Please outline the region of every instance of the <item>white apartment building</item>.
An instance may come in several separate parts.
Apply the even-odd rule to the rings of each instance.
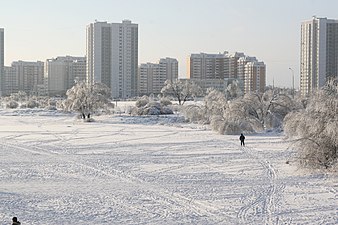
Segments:
[[[13,67],[9,66],[5,66],[4,69],[4,84],[3,95],[11,95],[12,93],[16,93],[19,91],[18,88],[16,76],[15,70]]]
[[[5,85],[4,70],[4,28],[0,28],[0,96],[2,96],[4,92]]]
[[[48,95],[51,96],[61,95],[65,95],[66,91],[72,87],[75,83],[75,81],[80,81],[86,79],[86,57],[81,57],[66,56],[62,57],[58,57],[54,59],[47,59],[45,66],[45,78],[47,81],[47,87]]]
[[[38,95],[39,85],[43,85],[44,71],[44,63],[40,61],[34,62],[20,61],[16,61],[11,64],[12,69],[8,68],[5,70],[7,70],[9,75],[7,76],[14,76],[6,79],[11,80],[12,87],[7,87],[5,88],[14,91],[12,92],[23,91],[27,93],[27,94],[34,95]]]
[[[139,67],[139,96],[148,95],[152,93],[153,93],[153,81],[155,76],[158,76],[160,69],[160,68],[159,64],[151,63],[147,63],[145,64],[141,64]]]
[[[315,90],[323,86],[330,77],[337,78],[338,76],[338,20],[313,17],[312,19],[301,23],[301,51],[300,58],[301,56],[300,75],[300,90],[302,95],[304,96],[308,95]]]
[[[132,23],[128,20],[125,20],[120,23],[116,23],[98,22],[92,23],[87,26],[87,47],[86,51],[87,59],[87,82],[91,83],[96,82],[100,82],[106,84],[111,90],[111,94],[113,98],[127,98],[137,96],[138,92],[137,88],[138,84],[138,78],[137,74],[138,70],[138,25]]]
[[[177,59],[166,57],[168,58],[163,58],[158,61],[160,62],[156,64],[154,63],[141,64],[139,68],[139,95],[157,94],[161,93],[161,89],[162,89],[166,80],[174,80],[178,79],[178,63]]]

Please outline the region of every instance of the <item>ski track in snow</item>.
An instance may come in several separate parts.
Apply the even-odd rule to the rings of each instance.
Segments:
[[[280,195],[285,187],[284,185],[278,185],[276,181],[278,178],[276,171],[269,161],[267,161],[256,154],[254,148],[246,147],[241,147],[242,151],[246,154],[252,159],[258,162],[263,168],[265,173],[268,180],[267,186],[263,187],[259,190],[255,190],[250,193],[250,197],[254,196],[254,200],[249,202],[248,204],[243,206],[239,211],[237,216],[243,224],[248,224],[248,221],[247,221],[249,214],[253,212],[253,215],[249,216],[255,216],[259,213],[262,215],[259,215],[263,218],[264,224],[278,224],[276,221],[278,221],[278,216],[274,222],[272,216],[275,213],[276,207],[275,196]],[[241,201],[245,202],[245,199]]]
[[[0,173],[6,176],[5,188],[0,187],[0,201],[5,200],[5,206],[0,208],[0,224],[6,224],[11,217],[8,212],[18,212],[23,224],[41,224],[40,220],[48,224],[68,224],[74,220],[81,224],[258,224],[298,224],[307,218],[292,213],[302,209],[289,211],[285,191],[288,184],[279,177],[279,170],[270,161],[272,156],[264,154],[256,147],[239,147],[236,137],[223,137],[203,129],[139,124],[127,124],[101,121],[85,124],[77,122],[68,117],[47,118],[43,117],[35,119],[28,117],[17,118],[17,122],[28,130],[22,131],[0,132],[0,154],[9,154],[7,160],[14,156],[12,169],[0,168]],[[331,199],[337,196],[337,185],[332,185],[321,190],[328,196],[328,207],[318,209],[329,210],[325,215],[332,215],[334,204]],[[335,218],[320,216],[320,213],[312,215],[312,220],[304,223],[334,224]],[[38,186],[34,190],[34,179],[39,182],[41,178],[43,191],[39,194]],[[289,184],[299,189],[301,184],[292,179]],[[285,143],[279,137],[269,139],[279,144]],[[7,172],[13,170],[19,178],[13,177]],[[65,193],[53,191],[54,186]],[[85,189],[79,189],[78,185],[84,185]],[[33,186],[25,185],[25,180]],[[11,186],[19,189],[10,190]],[[250,137],[254,142],[256,137]]]

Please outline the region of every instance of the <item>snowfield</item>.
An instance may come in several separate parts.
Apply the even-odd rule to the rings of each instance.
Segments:
[[[218,135],[204,126],[185,123],[179,115],[134,117],[125,115],[94,116],[95,122],[85,123],[77,119],[76,115],[36,110],[0,110],[0,224],[10,224],[14,215],[24,224],[175,224],[338,224],[338,202],[337,198],[338,182],[337,173],[310,172],[298,168],[292,159],[295,153],[283,136],[275,134],[257,135],[246,135],[246,147],[241,147],[237,136]]]

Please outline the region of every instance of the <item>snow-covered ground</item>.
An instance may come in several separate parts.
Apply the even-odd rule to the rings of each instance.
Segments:
[[[87,123],[77,120],[74,114],[55,113],[36,110],[0,110],[0,224],[10,224],[12,216],[16,216],[24,224],[204,224],[338,224],[337,212],[338,206],[337,194],[338,186],[338,177],[333,173],[311,172],[300,169],[291,161],[290,165],[285,163],[295,154],[281,135],[246,135],[246,147],[241,147],[237,136],[218,135],[203,126],[186,124],[177,115],[165,116],[132,117],[127,115],[95,116],[95,122]]]

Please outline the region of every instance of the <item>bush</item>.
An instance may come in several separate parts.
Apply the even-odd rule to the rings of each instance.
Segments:
[[[39,105],[37,101],[33,100],[29,100],[27,103],[27,108],[37,108]]]
[[[15,101],[10,101],[10,102],[6,104],[6,108],[14,109],[18,107],[20,105]]]
[[[149,103],[149,98],[146,96],[144,96],[142,97],[137,100],[135,104],[137,108],[139,108],[145,106]]]
[[[167,106],[162,104],[162,101],[159,102],[152,99],[155,99],[152,97],[143,96],[137,100],[135,104],[137,106],[129,108],[129,114],[134,115],[158,115],[169,114],[173,114],[173,111],[168,107]],[[170,101],[164,101],[165,104],[169,104]]]
[[[160,101],[161,105],[165,106],[172,105],[172,101],[171,103],[170,99],[166,98],[161,98]]]

